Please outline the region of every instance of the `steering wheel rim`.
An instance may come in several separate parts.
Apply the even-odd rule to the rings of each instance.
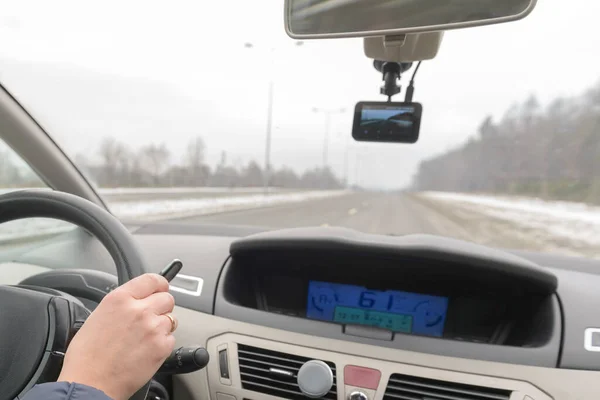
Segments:
[[[65,221],[83,228],[98,239],[105,246],[115,263],[117,270],[118,284],[120,285],[147,272],[146,263],[141,251],[131,234],[118,219],[104,209],[82,198],[67,193],[40,189],[42,190],[22,190],[0,195],[0,223],[26,218],[50,218]],[[24,366],[31,365],[35,370],[25,377],[25,382],[16,384],[20,393],[24,393],[36,383],[49,367],[50,363],[49,357],[45,356]],[[131,399],[144,400],[149,387],[149,383],[141,388]],[[0,323],[0,339],[15,337],[14,333],[5,328],[3,330]],[[48,342],[57,343],[58,334],[54,338],[48,332],[45,354],[49,354]],[[13,291],[18,290],[18,286],[5,288]],[[3,314],[4,310],[0,310],[0,321]],[[0,296],[4,287],[0,286]],[[4,315],[10,315],[9,309]],[[68,321],[74,321],[72,315]],[[0,371],[4,367],[0,362]],[[53,332],[54,327],[48,331]],[[56,353],[54,348],[51,353]],[[52,298],[50,303],[56,299]],[[64,348],[66,352],[66,343]]]
[[[104,209],[86,200],[74,195],[62,192],[41,189],[39,190],[21,190],[5,194],[0,196],[0,224],[14,220],[28,218],[49,218],[62,220],[84,228],[98,239],[106,248],[116,264],[118,281],[120,285],[135,277],[147,272],[146,264],[143,258],[142,253],[130,233],[117,218]]]

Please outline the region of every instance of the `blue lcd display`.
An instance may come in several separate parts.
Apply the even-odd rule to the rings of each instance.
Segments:
[[[401,291],[387,291],[369,290],[361,286],[341,284],[317,281],[309,281],[308,296],[306,318],[349,324],[373,326],[398,332],[412,334],[442,337],[448,306],[448,298]]]

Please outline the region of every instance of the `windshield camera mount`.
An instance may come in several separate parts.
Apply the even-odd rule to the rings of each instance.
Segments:
[[[412,67],[412,63],[403,63],[389,62],[377,60],[374,60],[374,68],[383,75],[382,80],[384,81],[384,85],[380,89],[380,93],[388,97],[388,102],[391,102],[393,96],[401,92],[401,86],[397,85],[402,73],[408,70]]]

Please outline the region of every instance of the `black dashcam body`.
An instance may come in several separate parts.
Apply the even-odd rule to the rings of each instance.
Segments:
[[[352,136],[356,141],[375,142],[408,143],[417,143],[419,136],[422,111],[422,105],[418,103],[394,102],[358,102],[355,109]]]

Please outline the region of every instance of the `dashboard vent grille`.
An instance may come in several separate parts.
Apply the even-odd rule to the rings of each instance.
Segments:
[[[242,386],[245,389],[269,395],[292,400],[300,399],[302,400],[308,398],[302,394],[297,383],[297,374],[301,366],[312,358],[303,357],[264,349],[240,344],[238,344],[238,356]],[[337,400],[336,371],[335,364],[323,360],[332,370],[334,377],[334,383],[330,392],[322,398],[326,399]]]
[[[390,378],[383,400],[509,400],[512,391],[477,386],[423,378],[398,374],[393,374]]]

